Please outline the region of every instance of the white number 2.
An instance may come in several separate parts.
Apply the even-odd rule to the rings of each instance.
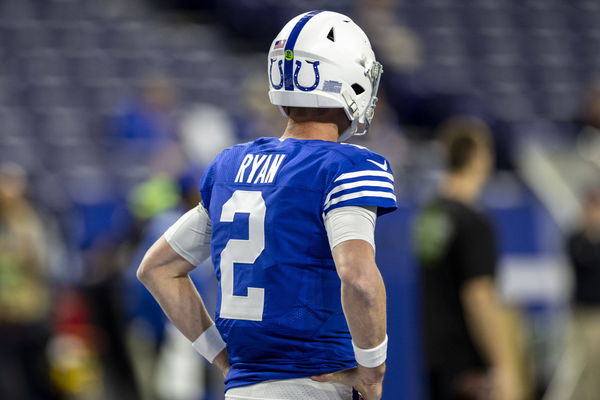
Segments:
[[[248,239],[230,239],[221,253],[220,269],[221,273],[221,298],[220,317],[230,319],[262,321],[264,305],[264,288],[247,287],[247,296],[238,296],[233,294],[234,286],[234,263],[253,264],[262,252],[265,246],[264,223],[266,211],[266,205],[260,191],[251,191],[237,190],[227,202],[223,205],[220,222],[232,222],[236,213],[249,213],[248,225]]]

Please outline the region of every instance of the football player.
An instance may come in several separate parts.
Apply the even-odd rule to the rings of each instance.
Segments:
[[[162,236],[147,253],[137,273],[174,324],[189,339],[196,350],[223,372],[227,399],[353,399],[360,395],[367,400],[381,398],[387,348],[385,287],[375,261],[374,233],[376,218],[397,208],[391,168],[386,158],[358,146],[339,143],[349,137],[367,133],[377,102],[376,94],[382,70],[363,31],[347,16],[327,11],[311,11],[289,21],[273,41],[268,57],[269,98],[289,118],[286,130],[280,138],[262,138],[224,150],[208,167],[201,182],[202,203],[187,213]],[[216,316],[213,322],[187,273],[211,255],[219,285]]]

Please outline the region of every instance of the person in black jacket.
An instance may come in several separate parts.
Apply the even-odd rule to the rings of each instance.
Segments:
[[[512,347],[504,308],[499,300],[494,281],[497,259],[496,238],[489,218],[477,209],[476,201],[493,167],[493,150],[487,126],[481,121],[468,118],[457,118],[446,122],[441,131],[442,143],[447,156],[446,171],[437,195],[422,211],[416,225],[415,236],[417,256],[422,272],[422,317],[427,370],[432,400],[485,399],[520,400],[523,395],[514,351]]]

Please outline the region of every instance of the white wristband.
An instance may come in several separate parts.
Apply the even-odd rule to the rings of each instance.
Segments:
[[[213,362],[216,357],[226,346],[218,330],[214,324],[203,332],[191,345],[205,358],[211,363]]]
[[[381,344],[373,348],[369,349],[362,349],[358,347],[352,342],[353,347],[357,363],[365,367],[369,368],[373,368],[378,366],[384,363],[387,357],[387,351],[388,337],[386,333],[385,338]]]

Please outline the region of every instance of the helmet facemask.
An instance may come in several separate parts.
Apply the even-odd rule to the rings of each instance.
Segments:
[[[377,94],[383,68],[381,63],[374,61],[370,67],[366,70],[365,75],[368,77],[372,87],[371,94],[368,104],[362,115],[358,115],[358,109],[355,104],[355,102],[345,91],[342,95],[347,105],[344,109],[351,123],[347,130],[342,133],[339,138],[339,141],[344,141],[354,135],[361,136],[367,134],[371,123],[373,119],[378,99]],[[352,114],[350,114],[354,108],[356,111]]]

